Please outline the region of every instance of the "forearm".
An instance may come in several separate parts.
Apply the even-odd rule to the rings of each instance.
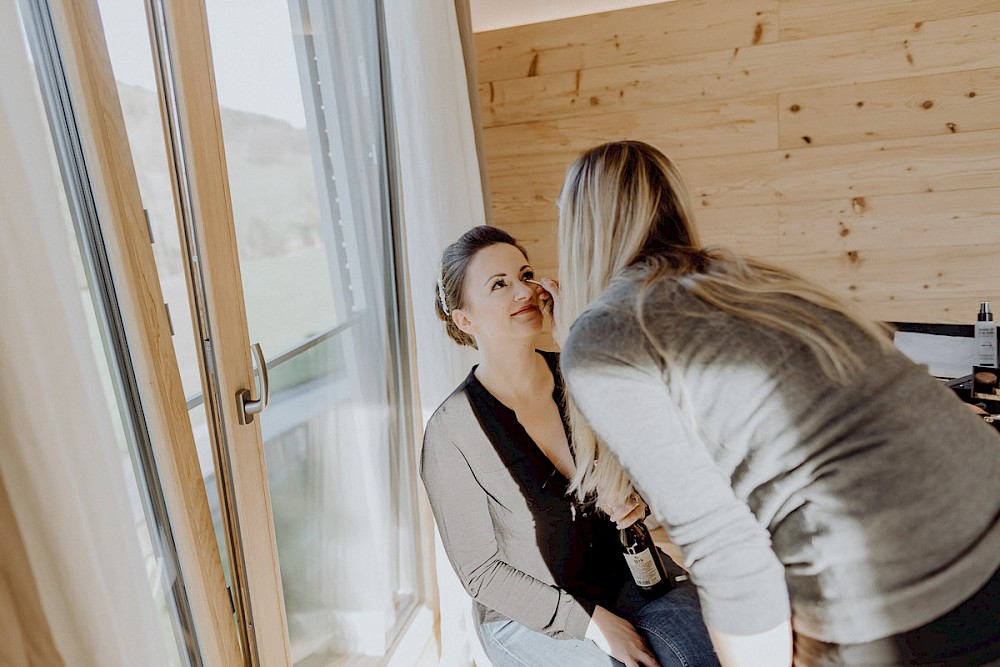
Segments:
[[[528,628],[553,637],[583,639],[594,608],[594,603],[573,596],[564,590],[536,579],[508,563],[496,560],[472,572],[468,578],[462,577],[463,583],[471,596],[483,605]]]
[[[444,549],[452,566],[469,595],[483,605],[531,629],[556,637],[583,638],[593,606],[548,583],[535,578],[505,560],[498,542],[489,507],[488,495],[476,479],[463,455],[451,439],[441,433],[440,420],[432,420],[428,425],[421,465],[421,473]]]
[[[792,635],[790,621],[786,620],[770,630],[750,635],[733,635],[720,632],[709,628],[709,632],[718,657],[722,667],[790,667],[792,660]]]

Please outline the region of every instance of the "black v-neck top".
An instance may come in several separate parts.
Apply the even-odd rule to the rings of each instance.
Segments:
[[[475,376],[475,366],[462,384],[432,417],[426,432],[421,470],[447,553],[467,589],[486,608],[480,610],[480,622],[506,617],[553,636],[582,636],[581,618],[564,618],[564,627],[559,627],[559,609],[551,610],[552,621],[539,624],[537,588],[526,585],[523,576],[558,587],[589,615],[596,603],[614,610],[626,587],[631,587],[631,579],[619,545],[618,532],[613,523],[590,504],[575,502],[567,491],[568,482],[527,433],[514,412],[491,394]],[[558,353],[541,352],[556,380],[552,397],[560,410],[564,428],[569,433]],[[495,556],[487,557],[488,547],[475,549],[487,529],[495,542]],[[449,440],[462,457],[438,441]],[[476,420],[469,421],[462,394]],[[477,554],[470,558],[463,554],[470,550]],[[498,585],[507,586],[508,591],[496,590]],[[474,437],[470,429],[482,430]],[[464,477],[471,472],[471,482]]]

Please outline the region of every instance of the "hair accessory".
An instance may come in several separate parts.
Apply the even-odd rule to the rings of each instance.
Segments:
[[[437,278],[437,287],[438,295],[441,306],[443,310],[446,315],[450,315],[449,309],[446,303],[445,293],[442,278],[440,274]]]

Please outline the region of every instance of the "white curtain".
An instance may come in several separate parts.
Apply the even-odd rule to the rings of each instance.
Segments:
[[[473,350],[456,346],[447,336],[433,309],[434,289],[443,249],[470,227],[485,223],[486,218],[467,79],[454,0],[386,0],[385,6],[390,75],[399,161],[408,276],[415,334],[419,395],[424,421],[468,373],[477,358]],[[440,666],[467,667],[479,645],[470,642],[471,603],[438,545],[436,562],[440,595],[442,650]]]
[[[131,514],[110,414],[100,383],[73,266],[59,183],[52,162],[51,143],[33,71],[25,47],[14,2],[0,2],[0,228],[0,448],[0,473],[25,549],[40,602],[58,652],[66,665],[134,666],[166,664],[166,656]]]

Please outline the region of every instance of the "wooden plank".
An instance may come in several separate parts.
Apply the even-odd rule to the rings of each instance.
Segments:
[[[990,188],[1000,182],[1000,129],[941,136],[748,154],[679,160],[678,164],[691,192],[694,204],[700,208],[746,206],[851,198],[865,196]],[[527,163],[522,172],[491,176],[492,205],[497,224],[504,225],[520,221],[544,219],[552,215],[566,170],[536,169]]]
[[[775,254],[779,240],[779,207],[771,206],[732,207],[722,208],[701,208],[696,211],[694,223],[699,235],[701,244],[705,246],[716,245],[723,247],[739,254],[765,259],[769,258]]]
[[[554,274],[542,274],[542,268],[552,268],[557,266],[557,236],[558,220],[555,210],[549,219],[517,222],[502,225],[502,228],[509,232],[520,243],[525,247],[530,261],[537,274],[544,275],[556,275]]]
[[[774,261],[862,305],[869,316],[885,320],[934,321],[921,304],[930,301],[947,301],[951,304],[947,313],[938,313],[937,317],[949,316],[952,321],[970,323],[980,300],[1000,301],[1000,243],[973,246],[936,248],[880,248],[850,254],[842,252],[782,256]]]
[[[788,41],[842,32],[877,29],[888,26],[910,24],[997,11],[997,0],[908,0],[904,1],[896,0],[779,0],[780,41]]]
[[[816,201],[835,198],[994,187],[1000,180],[1000,130],[988,130],[934,137],[897,139],[888,141],[770,152],[763,154],[680,161],[680,166],[691,187],[694,198],[703,206],[736,206],[786,202]]]
[[[697,102],[600,115],[528,123],[485,129],[484,136],[489,175],[498,175],[521,171],[525,163],[530,161],[534,168],[545,167],[564,171],[575,158],[586,149],[604,142],[632,138],[641,138],[660,147],[675,158],[765,151],[777,148],[776,98],[773,94],[740,100]]]
[[[479,82],[506,80],[616,64],[623,64],[772,42],[777,36],[778,0],[728,0],[722,12],[716,0],[678,0],[652,5],[478,33],[475,37]]]
[[[1000,128],[1000,67],[871,83],[781,93],[779,97],[779,146],[783,148],[826,145],[904,137],[924,136]]]
[[[170,524],[197,633],[198,646],[205,664],[229,666],[243,664],[201,470],[148,232],[133,160],[96,0],[52,4],[67,76],[86,156],[87,167],[114,276],[116,290],[151,443],[155,452],[158,473],[170,519]]]
[[[961,247],[1000,241],[1000,187],[980,189],[867,197],[844,198],[830,201],[783,205],[779,207],[779,254],[795,254],[861,251],[890,247],[923,248]]]
[[[743,98],[798,89],[853,84],[1000,66],[1000,12],[924,23],[918,29],[911,25],[832,35],[631,64],[603,67],[483,84],[479,86],[483,124],[487,127],[537,120],[543,120],[667,105],[679,100]]]

